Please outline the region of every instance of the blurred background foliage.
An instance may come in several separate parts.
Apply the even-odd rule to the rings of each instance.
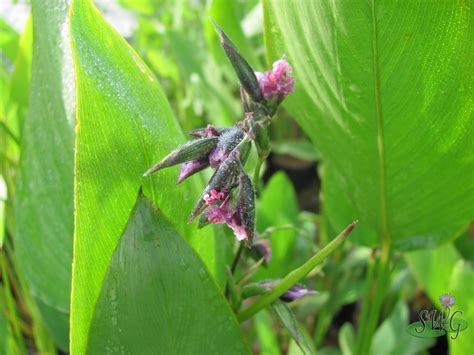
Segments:
[[[104,16],[131,45],[158,79],[184,132],[210,124],[226,127],[241,119],[242,111],[237,80],[230,64],[224,56],[209,17],[222,25],[229,36],[254,68],[260,72],[271,66],[265,54],[263,11],[261,1],[195,0],[102,0],[94,2]],[[33,28],[29,2],[0,0],[0,100],[0,325],[0,353],[19,354],[34,351],[45,353],[67,352],[69,339],[67,296],[55,303],[38,289],[42,280],[36,273],[54,273],[53,269],[35,269],[18,259],[29,254],[20,251],[32,243],[15,234],[14,202],[17,192],[20,158],[24,148],[25,121],[29,115],[30,100],[36,94],[29,91],[33,50]],[[381,321],[372,340],[371,354],[389,354],[442,353],[465,354],[465,349],[474,349],[472,332],[474,328],[473,299],[474,228],[472,224],[461,232],[458,238],[435,248],[409,252],[395,252],[393,271],[390,276],[385,300],[381,310]],[[321,188],[331,173],[324,171],[322,155],[285,107],[281,107],[270,128],[272,152],[265,166],[257,214],[257,230],[269,237],[273,255],[272,263],[256,272],[255,279],[279,278],[299,265],[336,235],[339,226],[335,226],[325,213],[327,200],[323,192],[333,196],[339,192]],[[307,285],[319,291],[318,295],[305,297],[291,306],[308,337],[312,338],[319,354],[353,354],[356,346],[357,328],[366,286],[367,273],[374,256],[372,249],[348,241],[335,255],[310,275]],[[461,301],[470,302],[459,305],[471,327],[455,341],[446,336],[435,339],[413,338],[406,333],[405,326],[416,320],[421,309],[440,308],[439,295],[450,291]],[[255,354],[301,354],[300,350],[273,311],[265,310],[243,326],[249,344]],[[69,290],[70,280],[68,273],[50,286]],[[65,242],[65,249],[71,250],[72,235]],[[51,253],[43,257],[60,260],[61,256]],[[231,254],[230,243],[222,253]]]

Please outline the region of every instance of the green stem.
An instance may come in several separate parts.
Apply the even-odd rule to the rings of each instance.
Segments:
[[[387,238],[383,245],[380,256],[377,259],[373,265],[369,265],[368,275],[364,298],[365,304],[363,305],[361,317],[359,324],[357,354],[369,354],[373,336],[379,319],[382,302],[388,286],[390,271],[390,260],[391,246],[389,241]]]
[[[258,194],[258,189],[259,183],[261,167],[266,159],[267,158],[259,157],[258,161],[255,167],[253,178],[253,184]]]
[[[238,249],[231,265],[230,272],[230,276],[233,276],[237,267],[241,256],[243,251],[244,246],[244,242],[240,242],[239,245]],[[225,291],[225,295],[227,299],[229,296],[229,282],[227,282],[227,285]]]
[[[234,274],[243,251],[244,247],[244,242],[240,242],[239,245],[238,249],[231,266],[231,271],[232,275]]]
[[[277,299],[292,286],[302,279],[318,265],[322,262],[343,243],[346,237],[354,228],[357,222],[356,220],[343,230],[337,237],[300,267],[292,271],[282,280],[275,286],[273,288],[271,292],[263,295],[247,308],[241,312],[238,316],[239,321],[242,322],[248,319],[262,309],[269,305]]]

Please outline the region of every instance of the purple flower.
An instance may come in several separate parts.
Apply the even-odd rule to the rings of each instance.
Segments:
[[[204,199],[208,207],[205,214],[209,222],[216,224],[226,224],[233,230],[236,237],[239,241],[252,239],[253,231],[246,228],[240,216],[240,212],[242,207],[238,204],[233,210],[230,201],[230,194],[228,194],[226,190],[219,191],[215,190],[211,190],[209,194],[205,195]]]
[[[235,236],[238,240],[245,240],[249,239],[250,234],[242,224],[242,221],[238,217],[238,208],[233,211],[230,204],[230,196],[228,195],[221,199],[216,199],[212,196],[205,197],[206,203],[210,206],[205,213],[207,218],[209,222],[216,224],[226,223],[234,232]],[[211,190],[211,194],[221,197],[223,192],[218,192],[215,190]],[[223,202],[219,204],[214,204],[217,202],[219,203],[221,201]]]
[[[449,308],[455,305],[455,297],[449,294],[444,294],[440,296],[439,299],[441,303],[445,308]]]
[[[297,300],[307,295],[315,294],[319,293],[316,291],[307,289],[304,285],[300,284],[296,284],[288,289],[284,294],[279,297],[279,299],[285,302],[292,302]],[[263,287],[270,291],[271,291],[274,286],[279,282],[274,280],[270,280],[268,281],[264,281],[259,284]]]
[[[181,165],[181,168],[179,176],[177,182],[177,184],[179,184],[184,180],[190,176],[208,167],[209,163],[208,159],[204,158],[205,159],[194,160],[186,162]]]
[[[216,147],[210,152],[208,157],[210,165],[214,168],[217,168],[229,155],[232,150],[240,143],[244,136],[244,133],[241,128],[235,127],[225,131],[220,134],[218,142]]]
[[[272,101],[281,102],[285,96],[293,92],[294,88],[294,78],[290,74],[292,70],[291,65],[287,62],[285,57],[281,57],[283,58],[273,63],[272,70],[263,73],[257,72],[255,73],[260,86],[260,88],[266,101]]]
[[[313,290],[310,290],[306,288],[302,285],[300,284],[296,284],[285,292],[281,297],[280,295],[280,299],[285,302],[291,302],[299,299],[307,295],[316,294],[317,292]]]

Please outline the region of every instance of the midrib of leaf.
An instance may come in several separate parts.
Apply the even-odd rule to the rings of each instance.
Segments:
[[[383,124],[383,115],[381,97],[380,76],[378,55],[377,26],[377,22],[375,10],[375,0],[371,0],[372,33],[372,54],[373,76],[375,110],[376,126],[376,133],[378,157],[379,183],[379,201],[380,207],[381,229],[382,236],[385,242],[390,242],[390,237],[388,223],[386,188],[385,154]]]

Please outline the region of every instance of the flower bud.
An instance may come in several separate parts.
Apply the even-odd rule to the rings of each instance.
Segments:
[[[221,44],[239,79],[241,84],[252,99],[256,102],[263,102],[264,99],[254,71],[244,58],[239,53],[231,41],[220,26],[213,21],[215,27],[220,39]]]
[[[193,160],[198,160],[203,158],[207,156],[212,149],[217,145],[218,141],[218,137],[209,137],[205,138],[202,138],[190,141],[180,146],[180,147],[169,154],[158,163],[145,172],[143,176],[147,176],[161,169],[182,163]]]
[[[177,180],[176,184],[180,184],[182,181],[200,171],[206,168],[210,165],[208,159],[204,158],[202,159],[189,161],[182,164],[179,176]]]
[[[244,136],[244,133],[242,129],[238,127],[234,127],[227,130],[220,135],[218,142],[216,146],[209,154],[209,159],[210,165],[214,168],[218,167],[228,156],[234,149],[242,140]]]
[[[315,294],[319,293],[316,291],[307,289],[304,285],[300,284],[296,284],[291,287],[283,294],[278,298],[285,302],[292,302],[297,300],[307,295]],[[266,290],[266,292],[271,292],[272,288],[280,281],[276,280],[266,280],[257,283],[259,287]],[[253,289],[257,289],[255,285],[251,289],[254,293]]]
[[[304,285],[299,284],[295,284],[294,286],[289,289],[281,296],[280,297],[281,300],[285,302],[292,302],[301,298],[304,296],[319,293],[316,291],[307,289]]]
[[[239,200],[236,209],[235,217],[232,224],[230,226],[234,231],[239,240],[246,240],[249,246],[251,244],[254,236],[255,228],[255,193],[251,179],[246,174],[242,172],[239,177],[239,184],[240,188],[239,195]]]
[[[238,156],[238,152],[237,154],[230,154],[228,158],[222,162],[213,175],[210,180],[208,184],[202,193],[194,207],[190,217],[188,223],[191,223],[197,215],[199,215],[203,210],[206,204],[205,197],[213,190],[221,191],[225,189],[225,190],[229,191],[235,185],[240,169],[240,164]]]
[[[259,239],[254,242],[251,249],[250,250],[250,255],[257,261],[263,258],[263,261],[264,265],[268,264],[272,258],[272,254],[269,240],[267,239]]]

